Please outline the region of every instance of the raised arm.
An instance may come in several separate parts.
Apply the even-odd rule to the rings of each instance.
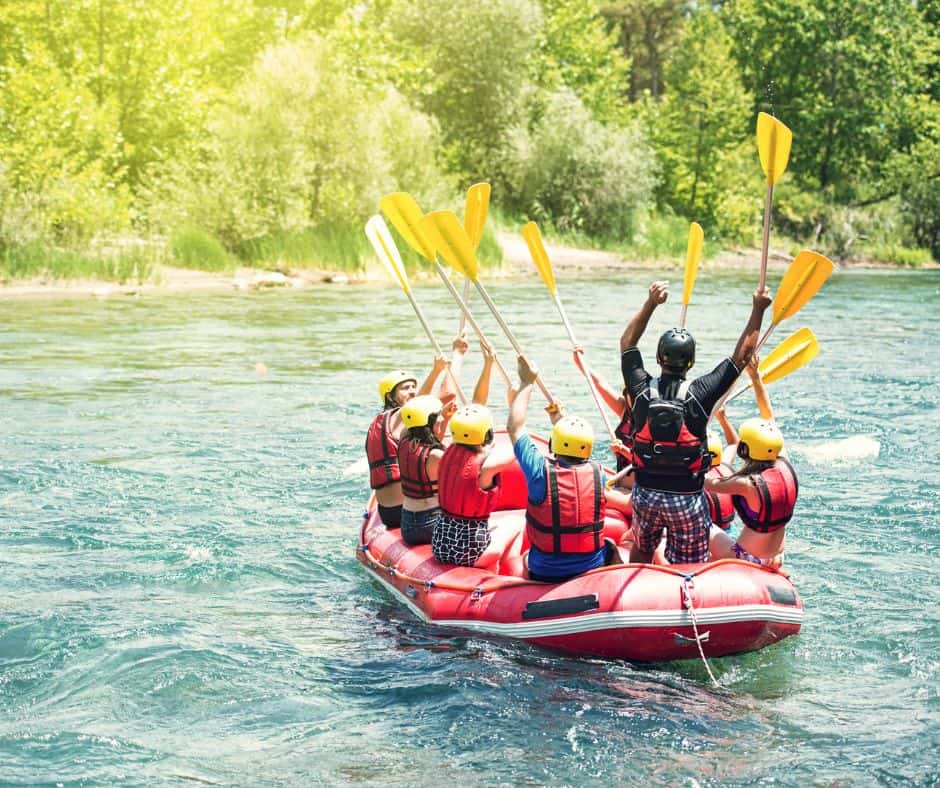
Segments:
[[[658,281],[651,284],[647,298],[628,324],[623,333],[620,340],[620,352],[622,353],[628,349],[636,346],[646,330],[649,321],[656,307],[665,302],[668,297],[668,282]]]
[[[724,405],[717,410],[715,415],[722,428],[726,445],[737,444],[739,441],[739,437],[735,429],[728,419]]]
[[[583,356],[583,348],[579,345],[575,346],[573,355],[575,364],[582,374],[590,374],[591,379],[596,389],[601,397],[610,409],[621,418],[626,407],[626,398],[614,391],[592,368],[585,372]]]
[[[751,312],[747,323],[738,341],[731,359],[739,371],[742,369],[756,350],[761,326],[764,313],[772,302],[770,291],[765,287],[762,291],[754,291]]]
[[[447,361],[445,357],[441,356],[436,356],[433,363],[432,369],[421,385],[418,392],[419,395],[425,395],[430,394],[438,377],[447,366]]]
[[[455,337],[452,343],[452,355],[450,363],[451,372],[453,376],[453,380],[459,381],[462,368],[463,361],[469,347],[465,335],[462,334]],[[447,374],[442,382],[440,389],[439,398],[444,399],[449,395],[457,396],[451,376]]]
[[[525,432],[525,425],[531,392],[538,375],[537,370],[533,370],[523,356],[518,356],[518,371],[520,379],[520,386],[511,404],[507,424],[507,430],[514,445]]]
[[[478,404],[485,405],[488,399],[490,384],[491,373],[495,358],[494,352],[491,346],[487,343],[481,340],[480,345],[483,358],[483,366],[473,394],[473,403]]]
[[[758,366],[759,362],[758,355],[754,353],[747,365],[747,370],[752,382],[756,400],[761,417],[766,420],[773,420],[774,416],[768,392],[761,378]]]

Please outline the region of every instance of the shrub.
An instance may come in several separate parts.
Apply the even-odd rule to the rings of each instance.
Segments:
[[[220,243],[213,237],[199,228],[188,227],[174,234],[170,243],[170,248],[173,259],[183,267],[212,271],[229,270],[234,266],[234,262]]]

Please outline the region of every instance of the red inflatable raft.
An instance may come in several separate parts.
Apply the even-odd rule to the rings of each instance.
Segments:
[[[373,497],[361,529],[357,558],[387,590],[422,620],[447,627],[518,639],[568,652],[643,661],[664,661],[699,657],[699,645],[706,656],[720,656],[758,649],[800,632],[803,611],[801,600],[786,574],[734,559],[694,565],[624,565],[603,567],[556,585],[522,579],[523,553],[529,548],[524,538],[525,481],[517,465],[503,475],[501,502],[491,517],[492,541],[490,552],[500,557],[494,571],[440,564],[432,557],[430,545],[410,547],[401,540],[398,529],[387,530],[378,517]],[[624,520],[608,517],[604,532],[623,546],[625,559],[631,534]],[[504,432],[496,441],[509,442]]]

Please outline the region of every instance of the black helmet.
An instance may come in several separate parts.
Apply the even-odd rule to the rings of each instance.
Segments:
[[[695,359],[695,342],[691,334],[685,328],[672,328],[664,333],[660,338],[657,349],[657,363],[666,371],[678,375],[682,375],[693,366]]]

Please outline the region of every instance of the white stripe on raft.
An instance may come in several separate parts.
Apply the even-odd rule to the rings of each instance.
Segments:
[[[421,620],[442,626],[523,639],[538,638],[622,628],[691,627],[692,621],[687,610],[651,610],[585,613],[563,618],[529,622],[504,623],[466,619],[431,619],[409,597],[379,575],[383,586],[401,600]],[[697,608],[695,612],[698,625],[715,625],[750,621],[795,624],[802,624],[803,610],[795,607],[764,604],[753,604],[713,608]]]

